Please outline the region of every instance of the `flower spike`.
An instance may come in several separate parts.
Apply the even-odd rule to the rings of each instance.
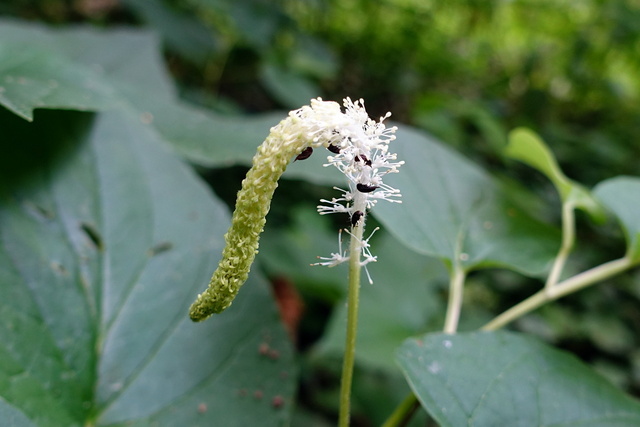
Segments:
[[[337,127],[343,126],[345,122],[339,104],[318,99],[311,100],[311,104],[291,112],[288,117],[272,128],[268,137],[258,149],[253,159],[253,164],[242,183],[242,187],[238,194],[231,225],[225,236],[226,243],[221,260],[211,279],[208,287],[191,306],[189,315],[193,321],[202,321],[215,313],[219,313],[230,306],[243,283],[247,280],[251,265],[258,251],[259,240],[278,180],[294,157],[310,155],[313,147],[328,146],[336,139],[331,130]]]
[[[333,165],[346,176],[349,184],[349,190],[339,189],[343,196],[329,200],[320,200],[327,205],[317,207],[320,214],[339,213],[348,213],[353,227],[363,227],[368,209],[372,208],[379,199],[395,202],[400,195],[399,191],[383,183],[381,178],[389,173],[395,173],[404,162],[397,162],[395,154],[388,153],[388,143],[395,139],[395,127],[388,128],[382,123],[389,113],[376,122],[369,118],[362,100],[354,102],[347,97],[344,101],[345,112],[342,112],[339,104],[318,98],[311,100],[310,105],[290,112],[288,117],[272,128],[270,134],[258,149],[237,198],[230,228],[225,235],[226,244],[219,264],[211,279],[208,287],[191,306],[189,315],[193,321],[201,321],[228,308],[247,278],[259,246],[259,237],[264,227],[271,200],[279,179],[292,159],[303,160],[310,156],[314,148],[325,147],[333,154],[329,156],[326,166]],[[351,256],[342,251],[342,238],[339,234],[339,251],[316,265],[334,266],[349,260]],[[377,259],[369,252],[367,238],[359,244],[363,257],[362,266]]]
[[[336,139],[340,142],[335,144],[340,149],[331,151],[336,154],[327,157],[328,163],[323,166],[335,166],[347,179],[348,189],[334,188],[341,192],[342,196],[329,200],[323,199],[317,209],[321,215],[336,213],[348,213],[353,230],[357,227],[363,227],[367,213],[380,199],[400,204],[400,191],[383,182],[383,177],[390,173],[396,173],[405,162],[397,160],[396,153],[388,153],[388,144],[395,139],[396,127],[386,128],[383,122],[391,113],[381,117],[379,122],[372,121],[367,114],[362,100],[354,102],[348,98],[344,100],[345,114],[350,120],[349,126],[336,129]],[[356,239],[359,243],[357,248],[364,260],[360,262],[360,266],[364,266],[370,284],[372,279],[365,265],[378,259],[369,250],[368,239],[360,239],[353,232],[347,231],[351,239]],[[337,265],[336,253],[330,258],[320,258],[332,261],[315,264],[332,266]],[[340,250],[340,263],[350,258]]]

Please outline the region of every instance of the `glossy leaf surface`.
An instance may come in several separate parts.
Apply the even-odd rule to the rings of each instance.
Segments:
[[[219,257],[229,220],[228,213],[191,170],[158,142],[153,131],[116,113],[96,116],[66,112],[39,112],[33,125],[3,111],[0,118],[6,129],[28,145],[12,144],[9,155],[44,144],[56,150],[22,176],[8,176],[3,168],[0,219],[0,346],[0,412],[19,425],[55,426],[194,425],[283,425],[289,417],[295,379],[291,346],[269,293],[259,275],[254,273],[231,308],[206,322],[194,325],[187,316],[189,304],[205,287]],[[15,156],[15,160],[29,166],[29,157]]]
[[[509,198],[509,192],[486,172],[443,144],[419,132],[401,128],[398,132],[397,140],[392,143],[392,151],[398,153],[398,158],[406,162],[399,172],[385,177],[385,181],[402,192],[402,204],[393,204],[382,201],[372,210],[373,214],[383,222],[388,229],[407,245],[419,252],[438,257],[450,264],[459,263],[467,270],[478,268],[501,266],[532,275],[543,273],[555,255],[559,242],[559,235],[555,229],[532,218]]]
[[[119,110],[130,119],[148,126],[160,140],[172,145],[182,155],[190,161],[209,167],[221,167],[239,164],[249,165],[257,148],[268,135],[270,128],[286,117],[287,112],[250,116],[225,116],[181,101],[163,64],[158,39],[150,32],[129,29],[101,31],[84,27],[56,30],[44,26],[0,20],[0,104],[24,119],[33,120],[33,109],[67,109],[85,111]],[[334,184],[340,182],[332,168],[322,168],[327,156],[314,156],[305,166],[286,176],[308,179],[313,182]]]
[[[414,391],[422,404],[442,427],[479,426],[599,426],[631,426],[640,424],[640,403],[621,392],[572,355],[555,349],[533,338],[509,332],[451,334],[432,334],[405,341],[398,351],[397,359]]]

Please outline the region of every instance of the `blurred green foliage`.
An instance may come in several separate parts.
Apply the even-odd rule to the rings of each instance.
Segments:
[[[153,28],[163,39],[167,63],[184,98],[227,115],[296,108],[316,96],[338,100],[346,96],[365,99],[372,117],[392,111],[395,120],[423,128],[506,180],[518,179],[550,203],[542,216],[558,221],[558,201],[552,187],[539,173],[506,160],[501,153],[508,131],[517,126],[529,126],[545,138],[567,176],[590,187],[614,175],[637,174],[640,155],[640,5],[636,0],[501,0],[488,2],[476,0],[384,0],[380,1],[354,0],[75,0],[9,0],[0,4],[0,15],[61,25],[80,23],[102,27],[137,25]],[[538,335],[581,356],[622,387],[640,396],[639,288],[637,275],[589,290],[521,319],[515,327]],[[507,271],[472,274],[464,314],[486,318],[487,302],[496,313],[529,295],[538,285]],[[613,226],[596,235],[586,217],[579,217],[579,247],[568,268],[570,274],[622,254],[622,234]],[[277,197],[287,209],[275,209],[267,240],[284,231],[294,240],[304,227],[298,206],[313,210],[315,195],[326,193],[324,188],[308,184],[285,185]],[[309,309],[300,329],[312,335],[299,338],[306,352],[321,335],[341,291],[334,281],[321,295],[317,278],[301,290]],[[302,365],[301,412],[331,413],[336,408],[328,408],[318,389],[333,391],[335,378],[315,359]],[[230,205],[238,182],[238,170],[231,168],[202,173]],[[265,258],[265,270],[271,275],[287,273]],[[381,422],[364,418],[360,425]],[[443,301],[445,292],[434,288]]]

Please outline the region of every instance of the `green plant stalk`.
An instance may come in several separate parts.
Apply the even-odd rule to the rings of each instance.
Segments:
[[[456,263],[450,277],[449,288],[449,295],[444,328],[443,332],[450,334],[454,334],[457,330],[463,299],[464,284],[466,277],[466,272],[459,263]],[[414,393],[410,393],[400,404],[383,424],[383,427],[394,427],[402,425],[411,415],[411,412],[415,410],[415,406],[419,403],[417,398]]]
[[[550,273],[545,284],[545,288],[548,292],[552,287],[558,283],[561,274],[563,270],[569,255],[573,248],[575,241],[575,205],[570,202],[563,202],[562,207],[562,240],[561,247],[555,259]]]
[[[400,426],[406,424],[420,404],[414,393],[410,393],[398,406],[381,427],[395,427]]]
[[[352,232],[350,240],[349,259],[349,282],[347,306],[347,323],[345,349],[341,381],[339,423],[339,427],[345,427],[349,426],[350,418],[350,402],[355,356],[358,314],[361,266],[360,263],[360,258],[364,225],[364,219],[361,222],[352,228]]]
[[[504,312],[482,327],[481,330],[489,331],[496,330],[534,310],[545,304],[582,289],[627,270],[638,263],[632,261],[630,257],[625,257],[611,261],[586,271],[561,282],[550,288],[546,288],[541,290],[535,294]]]
[[[445,324],[443,331],[446,333],[451,334],[455,333],[457,329],[461,311],[461,307],[463,299],[464,283],[466,276],[464,269],[457,263],[455,264],[450,280],[448,304],[446,313]]]

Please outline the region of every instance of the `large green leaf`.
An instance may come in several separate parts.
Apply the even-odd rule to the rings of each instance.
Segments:
[[[389,175],[384,180],[402,192],[402,205],[380,202],[371,212],[393,233],[406,244],[419,252],[441,258],[450,264],[458,262],[466,269],[497,266],[509,268],[531,275],[543,273],[554,257],[559,244],[559,233],[551,227],[533,219],[510,199],[509,192],[487,173],[454,151],[424,134],[401,127],[393,144],[393,151],[398,152],[398,158],[406,162],[398,174]]]
[[[58,108],[84,110],[125,109],[133,116],[141,114],[131,109],[130,102],[142,92],[157,99],[161,97],[169,108],[175,100],[175,91],[168,75],[163,66],[158,42],[155,36],[145,31],[124,29],[105,31],[82,27],[55,30],[41,25],[5,20],[0,22],[0,77],[0,104],[27,120],[33,120],[33,110],[37,108]]]
[[[96,110],[114,108],[118,102],[118,97],[113,88],[99,71],[88,66],[71,62],[60,52],[52,49],[44,36],[44,31],[34,31],[30,32],[34,39],[33,44],[21,37],[20,27],[3,21],[0,25],[0,104],[27,120],[33,120],[33,108],[61,108],[81,110]]]
[[[13,159],[23,160],[26,167],[32,159],[12,154],[38,146],[56,147],[60,151],[16,178],[3,168],[0,210],[0,412],[16,420],[15,425],[59,426],[232,425],[283,425],[289,417],[295,379],[291,346],[263,280],[254,273],[231,309],[201,324],[192,324],[187,315],[189,304],[205,286],[218,258],[229,219],[225,208],[216,200],[193,172],[160,144],[149,129],[116,113],[92,115],[66,112],[39,112],[34,125],[0,110],[0,121],[11,140],[5,148]]]
[[[585,187],[569,179],[561,170],[552,152],[538,135],[526,128],[516,128],[509,135],[509,143],[505,150],[506,155],[521,161],[536,169],[547,176],[553,183],[564,202],[572,203],[572,205],[583,210],[588,213],[595,222],[602,222],[604,218],[604,213],[601,207]]]
[[[33,120],[33,110],[39,108],[85,110],[96,111],[118,109],[132,119],[143,123],[156,133],[158,138],[174,146],[177,151],[191,161],[210,167],[228,166],[239,163],[249,164],[258,146],[268,135],[270,128],[286,117],[286,112],[253,116],[223,116],[179,100],[170,78],[164,68],[157,38],[149,32],[127,29],[104,31],[83,27],[60,30],[14,21],[0,20],[0,104],[16,114],[28,120]],[[315,182],[333,184],[338,182],[333,170],[320,167],[322,162],[318,155],[308,161],[316,167],[299,168],[291,177],[301,177]]]
[[[640,262],[640,217],[638,209],[640,205],[640,178],[636,177],[617,177],[605,181],[597,185],[594,191],[594,195],[608,208],[616,215],[621,224],[626,236],[627,242],[627,254],[633,261]]]
[[[408,340],[399,348],[397,359],[418,399],[436,421],[443,427],[482,426],[559,426],[619,427],[640,425],[640,403],[621,392],[572,355],[555,349],[533,338],[508,332],[450,334],[432,334]]]

